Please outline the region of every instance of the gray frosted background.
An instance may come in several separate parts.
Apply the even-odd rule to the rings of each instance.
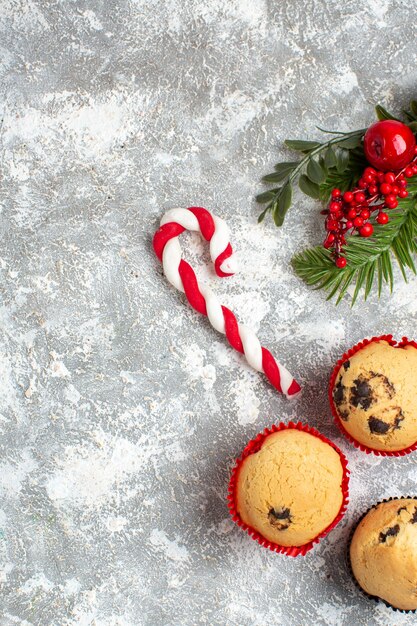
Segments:
[[[379,303],[375,296],[351,310],[348,299],[337,308],[318,292],[309,291],[292,272],[289,262],[294,252],[323,239],[319,205],[298,193],[284,228],[277,230],[269,220],[258,226],[254,196],[262,187],[259,180],[277,160],[293,156],[281,147],[285,137],[318,138],[316,125],[345,130],[363,127],[372,121],[376,101],[399,112],[416,93],[416,4],[411,0],[284,1],[216,0],[114,1],[0,0],[1,141],[0,354],[0,626],[122,626],[255,625],[304,626],[409,625],[417,619],[365,600],[351,582],[344,559],[348,531],[358,516],[375,501],[389,496],[416,494],[416,454],[397,460],[367,456],[354,450],[332,425],[325,390],[332,363],[353,343],[380,332],[416,337],[417,281],[413,276],[406,287],[397,271],[395,293]],[[351,504],[343,523],[304,558],[290,559],[262,549],[230,521],[225,500],[230,468],[246,442],[271,422],[300,418],[332,438],[348,456],[351,472]],[[230,280],[216,280],[206,248],[195,235],[181,238],[185,253],[221,297],[304,384],[304,395],[293,405],[279,395],[169,286],[151,248],[151,239],[165,208],[201,204],[227,220],[242,271]]]

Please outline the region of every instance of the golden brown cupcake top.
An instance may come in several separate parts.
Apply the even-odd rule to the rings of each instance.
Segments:
[[[354,533],[350,548],[350,558],[353,573],[358,583],[368,594],[381,598],[396,608],[407,610],[417,609],[417,499],[407,499],[403,498],[379,504],[368,512],[358,525]]]
[[[332,393],[336,409],[346,431],[357,441],[373,449],[389,451],[401,450],[417,442],[417,349],[412,346],[397,348],[384,341],[370,343],[356,353],[342,365],[337,375]]]
[[[237,485],[237,510],[242,520],[270,541],[285,546],[301,546],[311,541],[331,524],[340,510],[343,500],[342,486],[343,468],[339,454],[334,448],[314,435],[293,429],[285,429],[268,436],[259,451],[248,456],[243,462],[239,471]]]

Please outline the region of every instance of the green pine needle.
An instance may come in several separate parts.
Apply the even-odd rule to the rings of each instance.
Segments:
[[[392,290],[394,281],[392,263],[392,258],[396,259],[405,280],[407,281],[407,268],[416,274],[416,267],[414,257],[417,253],[417,177],[408,180],[409,197],[400,201],[397,208],[389,211],[390,222],[385,225],[374,224],[374,235],[369,238],[353,236],[347,238],[346,252],[347,266],[342,269],[337,268],[330,252],[320,245],[303,251],[293,257],[292,264],[297,275],[316,289],[323,289],[328,292],[327,299],[337,297],[336,304],[340,303],[350,286],[354,285],[352,300],[352,307],[355,303],[362,288],[365,301],[371,292],[376,279],[379,297],[384,283]]]

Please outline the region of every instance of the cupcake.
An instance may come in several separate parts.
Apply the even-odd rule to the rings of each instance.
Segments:
[[[330,383],[329,394],[332,411],[340,428],[356,446],[367,452],[385,455],[395,455],[408,453],[417,447],[417,404],[415,400],[417,396],[417,344],[404,339],[397,345],[391,335],[364,341],[353,348],[339,360],[333,372]]]
[[[380,599],[394,608],[405,611],[413,611],[417,609],[417,498],[400,498],[379,503],[368,511],[357,526],[351,540],[349,554],[353,576],[362,590],[375,599]]]
[[[233,471],[229,489],[229,508],[234,520],[262,545],[272,550],[294,556],[305,553],[337,524],[343,515],[348,502],[348,475],[346,459],[336,446],[311,427],[290,423],[272,427],[252,440],[244,450]]]

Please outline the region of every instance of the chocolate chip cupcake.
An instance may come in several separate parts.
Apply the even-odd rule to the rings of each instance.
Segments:
[[[367,512],[356,528],[351,540],[349,552],[351,568],[355,579],[362,590],[368,595],[376,599],[381,599],[394,608],[405,611],[413,611],[417,609],[417,498],[401,498],[379,503]]]
[[[397,345],[390,335],[362,342],[350,350],[338,363],[333,372],[330,383],[330,402],[333,414],[342,430],[354,444],[367,452],[386,455],[406,454],[417,447],[417,404],[415,400],[417,396],[417,345],[405,339]]]
[[[281,424],[266,431],[248,444],[233,471],[229,491],[229,507],[235,521],[251,534],[261,544],[273,550],[291,555],[304,554],[340,520],[347,505],[348,487],[348,476],[346,459],[336,446],[313,429],[303,425],[290,423],[289,425]]]

